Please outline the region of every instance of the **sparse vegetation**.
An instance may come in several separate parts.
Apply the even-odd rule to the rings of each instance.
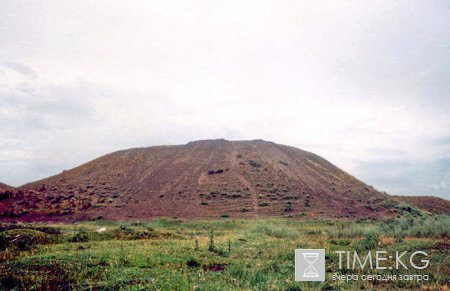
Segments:
[[[446,215],[440,215],[436,216],[418,217],[409,216],[383,221],[383,223],[375,223],[370,221],[362,220],[355,222],[345,224],[341,223],[328,230],[330,236],[342,238],[351,238],[360,237],[375,233],[386,235],[391,235],[398,238],[401,238],[409,236],[418,237],[441,237],[446,238],[450,237],[450,217]]]
[[[215,230],[211,229],[209,239],[208,251],[213,252],[216,250],[214,238],[214,231]]]
[[[284,205],[284,212],[291,212],[293,211],[293,207],[292,203],[288,201],[288,203],[287,201]]]
[[[10,229],[19,225],[4,224],[0,236],[3,247],[0,253],[0,289],[51,290],[67,289],[86,290],[174,290],[225,290],[307,290],[404,289],[408,290],[423,288],[433,290],[446,289],[449,280],[450,258],[448,251],[449,216],[414,217],[410,215],[387,221],[362,220],[358,222],[334,221],[302,221],[284,218],[250,220],[252,219],[181,222],[175,219],[164,219],[147,222],[111,222],[102,220],[79,223],[75,228],[71,225],[48,226],[48,233],[38,230],[43,228],[42,224],[23,225],[17,229]],[[423,250],[430,254],[430,267],[420,272],[430,276],[429,282],[405,281],[399,285],[395,283],[370,281],[362,282],[294,282],[294,248],[325,248],[327,252],[327,264],[328,276],[338,269],[334,251],[359,249],[363,252],[380,249],[397,250]],[[73,239],[76,234],[82,234],[89,240],[82,242]],[[406,275],[418,270],[399,270]],[[12,242],[18,233],[27,234]]]
[[[19,251],[30,250],[34,248],[38,245],[47,244],[54,242],[56,240],[51,236],[46,234],[38,230],[30,229],[13,229],[0,232],[0,251],[10,250],[11,251]]]
[[[288,163],[280,160],[279,163],[285,166],[288,166]]]
[[[260,164],[253,160],[249,160],[248,163],[251,167],[256,168],[260,168],[261,166]]]
[[[79,231],[74,230],[74,234],[72,238],[69,239],[70,242],[85,242],[89,241],[89,237],[87,231],[84,229],[82,228],[78,230]]]
[[[361,251],[365,251],[374,249],[378,246],[379,242],[379,236],[375,233],[368,233],[363,240],[359,241],[356,247],[356,250]]]

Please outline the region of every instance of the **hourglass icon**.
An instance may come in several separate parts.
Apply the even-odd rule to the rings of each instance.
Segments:
[[[304,260],[308,263],[308,267],[305,270],[302,277],[313,278],[319,277],[319,274],[316,268],[314,268],[313,264],[317,261],[319,253],[303,253]]]
[[[321,282],[325,281],[325,277],[326,273],[325,268],[325,249],[295,249],[295,281],[321,281]]]

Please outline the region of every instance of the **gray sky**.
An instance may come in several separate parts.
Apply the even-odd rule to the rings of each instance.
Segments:
[[[317,153],[367,183],[393,194],[432,195],[450,198],[450,5],[448,1],[169,1],[0,1],[0,181],[16,186],[55,174],[107,153],[125,148],[166,144],[181,144],[193,140],[211,138],[244,139],[260,138],[294,146]]]

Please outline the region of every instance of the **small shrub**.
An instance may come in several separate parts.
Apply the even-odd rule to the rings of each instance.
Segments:
[[[8,248],[19,251],[29,250],[40,244],[47,244],[51,243],[55,241],[55,239],[48,235],[40,231],[28,229],[13,229],[15,230],[10,230],[0,233],[0,252]]]
[[[209,235],[209,240],[208,251],[213,252],[216,250],[214,239],[214,231],[215,230],[211,229],[210,236]]]
[[[345,239],[343,240],[335,240],[333,238],[330,242],[331,244],[336,245],[342,246],[346,246],[350,245],[350,241]]]
[[[84,229],[80,229],[78,232],[74,233],[73,237],[68,240],[71,242],[87,242],[89,241],[89,237],[88,232]]]
[[[196,259],[192,258],[188,260],[186,264],[187,264],[188,267],[193,268],[197,268],[201,265],[200,264]]]
[[[258,203],[258,206],[263,207],[267,206],[269,204],[267,202],[263,201],[262,201]]]
[[[286,202],[284,206],[284,212],[291,212],[293,211],[293,207],[291,202]]]
[[[194,250],[197,251],[199,250],[199,243],[198,239],[195,239],[195,246]]]
[[[260,286],[262,285],[269,280],[268,274],[265,273],[260,271],[258,271],[251,277],[250,282],[250,284],[253,286]]]
[[[371,233],[369,234],[367,234],[364,239],[358,242],[357,249],[361,251],[374,249],[378,246],[379,242],[379,237],[377,234]]]
[[[236,263],[229,266],[228,271],[232,278],[236,278],[239,279],[245,278],[248,272],[244,265]]]
[[[248,163],[249,165],[255,168],[260,168],[261,166],[261,165],[253,160],[249,160]]]

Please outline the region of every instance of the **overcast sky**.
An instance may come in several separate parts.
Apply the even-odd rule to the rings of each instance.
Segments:
[[[55,174],[115,150],[163,144],[183,144],[193,140],[214,138],[239,139],[263,139],[294,146],[317,153],[367,183],[393,194],[450,196],[450,5],[448,1],[230,1],[10,1],[0,0],[0,181],[16,186]]]

